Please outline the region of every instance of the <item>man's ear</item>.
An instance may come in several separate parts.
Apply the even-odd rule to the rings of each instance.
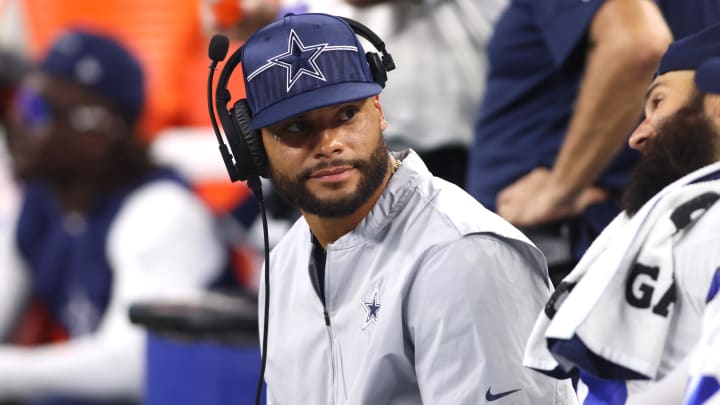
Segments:
[[[710,121],[715,129],[717,133],[720,133],[720,94],[707,93],[705,97],[704,108],[706,116]]]
[[[385,131],[388,125],[383,112],[382,106],[379,100],[379,95],[375,95],[373,99],[373,103],[380,116],[380,127],[381,131]]]
[[[705,110],[708,117],[720,127],[720,94],[707,93],[705,99]]]

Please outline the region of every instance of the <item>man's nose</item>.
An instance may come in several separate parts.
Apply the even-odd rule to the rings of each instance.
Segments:
[[[318,134],[318,138],[316,148],[318,156],[323,156],[330,157],[339,154],[343,149],[344,145],[342,141],[342,129],[330,127],[322,129]]]
[[[646,119],[635,129],[635,131],[631,135],[628,142],[631,148],[642,152],[643,148],[644,148],[647,141],[655,137],[657,134],[653,125]]]

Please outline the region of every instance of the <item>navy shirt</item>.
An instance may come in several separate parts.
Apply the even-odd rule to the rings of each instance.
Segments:
[[[19,220],[17,237],[19,249],[31,272],[32,294],[46,304],[54,318],[74,337],[89,334],[96,330],[109,302],[112,283],[112,273],[107,256],[107,240],[109,231],[126,198],[141,185],[161,179],[171,179],[178,182],[183,182],[173,171],[159,170],[148,178],[112,193],[95,204],[83,215],[67,215],[62,212],[59,203],[49,189],[41,183],[29,183],[26,189]]]
[[[605,0],[513,0],[498,20],[488,47],[489,73],[485,96],[477,119],[473,144],[469,155],[467,191],[487,207],[495,211],[497,193],[537,167],[552,167],[564,138],[585,67],[589,27],[593,17]],[[658,3],[676,37],[697,31],[720,19],[720,1],[696,0],[689,2],[673,0],[662,0]],[[618,195],[624,186],[638,156],[626,146],[595,183]],[[579,257],[593,238],[620,210],[617,198],[591,208],[582,218],[588,233],[575,255]]]
[[[30,271],[32,294],[47,306],[55,321],[64,327],[72,338],[95,332],[107,310],[110,301],[113,283],[113,270],[108,259],[108,234],[129,197],[141,187],[154,182],[164,180],[173,181],[187,188],[188,184],[173,170],[160,168],[141,179],[105,195],[97,201],[83,214],[67,215],[62,211],[58,201],[48,187],[40,182],[31,182],[26,186],[18,223],[16,238],[19,250]],[[136,405],[137,401],[118,401],[84,399],[53,395],[46,397],[32,399],[25,405]],[[229,260],[227,266],[210,287],[224,288],[237,286]]]

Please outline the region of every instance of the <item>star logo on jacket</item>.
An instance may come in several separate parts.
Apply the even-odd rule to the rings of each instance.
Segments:
[[[359,50],[354,46],[331,46],[327,43],[323,43],[311,45],[305,45],[293,28],[288,38],[287,51],[268,59],[266,64],[262,65],[247,77],[248,82],[252,80],[258,75],[269,68],[276,66],[286,70],[286,89],[287,93],[303,75],[323,81],[327,80],[316,60],[325,52],[332,51],[349,51],[356,52]]]
[[[378,297],[378,291],[374,290],[370,299],[364,299],[362,303],[365,311],[365,318],[363,326],[362,330],[364,330],[371,325],[377,322],[379,313],[381,309],[381,305],[380,301]]]

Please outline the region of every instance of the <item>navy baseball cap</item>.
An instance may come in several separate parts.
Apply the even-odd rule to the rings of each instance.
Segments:
[[[704,62],[697,68],[695,76],[695,81],[698,88],[702,91],[708,93],[720,94],[720,57],[715,57]]]
[[[290,14],[254,33],[244,44],[241,58],[247,98],[251,113],[250,127],[254,129],[263,128],[306,112],[328,106],[371,97],[381,93],[381,86],[374,81],[363,48],[351,27],[340,17],[317,13]]]
[[[39,63],[39,68],[43,73],[71,81],[87,88],[102,96],[112,104],[132,126],[138,122],[145,99],[144,77],[141,65],[133,55],[117,41],[111,37],[89,31],[76,29],[67,31],[59,36]]]
[[[672,43],[668,48],[661,61],[656,75],[661,75],[670,71],[683,70],[697,70],[700,65],[707,60],[713,57],[720,57],[720,24],[715,24],[704,29],[696,33],[680,39]]]

